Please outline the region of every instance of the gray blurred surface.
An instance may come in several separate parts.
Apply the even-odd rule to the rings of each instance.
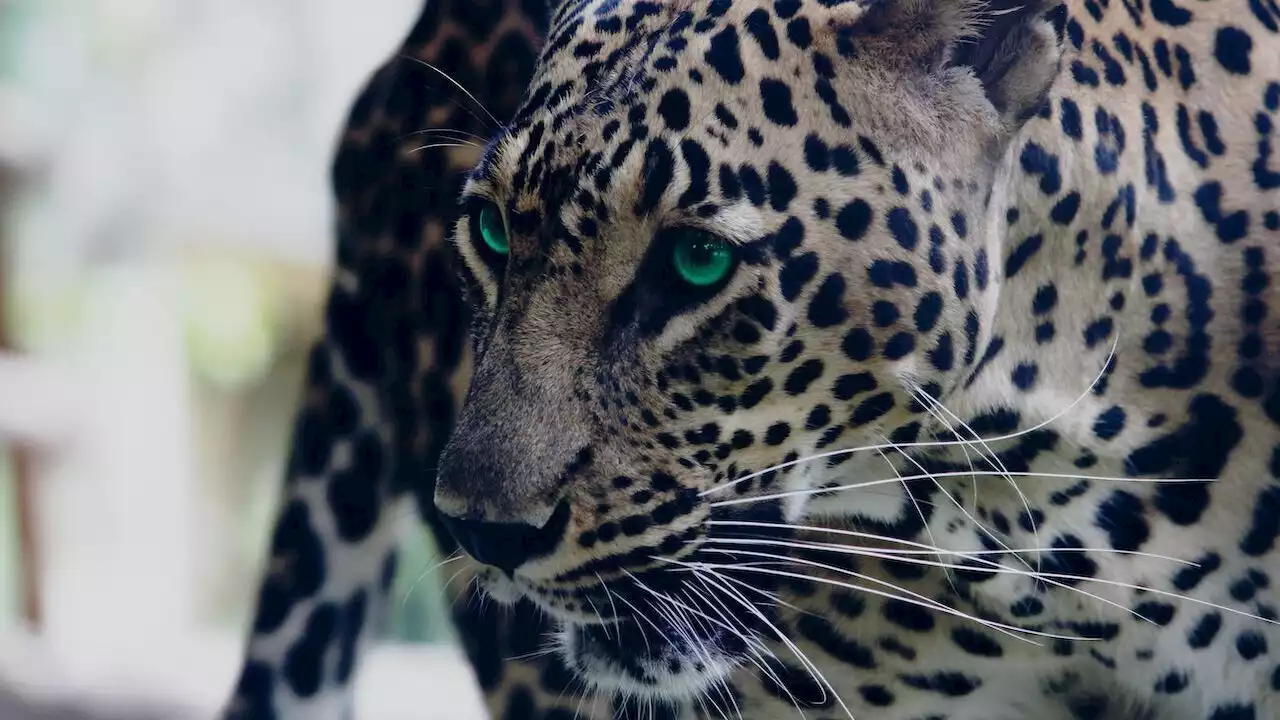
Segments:
[[[107,710],[78,706],[71,702],[45,703],[27,700],[9,690],[0,687],[0,720],[191,720],[190,716],[175,711],[124,705]]]

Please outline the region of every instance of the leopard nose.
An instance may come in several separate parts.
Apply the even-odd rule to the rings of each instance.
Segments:
[[[441,520],[462,548],[478,562],[495,567],[510,575],[523,564],[533,559],[551,554],[555,549],[563,535],[570,516],[570,508],[568,502],[561,502],[547,522],[540,527],[521,523],[495,522],[461,518],[441,513]]]

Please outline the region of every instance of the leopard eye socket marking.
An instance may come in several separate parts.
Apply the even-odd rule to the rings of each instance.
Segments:
[[[707,288],[721,283],[731,275],[737,263],[736,248],[732,244],[705,231],[690,228],[679,230],[674,240],[671,252],[671,261],[676,274],[682,282],[699,289]]]
[[[492,203],[486,203],[480,208],[479,223],[481,237],[487,247],[494,252],[500,255],[506,255],[509,251],[509,239],[503,216],[498,207]]]

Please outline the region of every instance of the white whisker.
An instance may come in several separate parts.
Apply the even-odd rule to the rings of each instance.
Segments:
[[[650,618],[639,611],[639,609],[624,597],[619,594],[618,599],[630,608],[635,614],[636,618],[648,622],[659,635],[659,637],[665,637],[665,635]],[[642,624],[637,623],[637,627],[640,629],[641,635],[646,647],[646,653],[652,656],[652,649],[643,628]]]
[[[1146,586],[1103,578],[1079,576],[1061,573],[1048,573],[1036,571],[1025,571],[1002,567],[992,561],[974,558],[977,562],[995,566],[988,572],[1018,574],[1045,580],[1050,584],[1083,594],[1099,601],[1118,608],[1145,620],[1149,619],[1121,604],[1057,581],[1082,581],[1159,595],[1217,609],[1229,613],[1279,626],[1280,620],[1271,619],[1227,606],[1172,592]],[[911,592],[903,588],[841,568],[799,558],[772,555],[772,557],[789,562],[813,565],[839,573],[853,575],[862,579],[892,586],[904,592]],[[885,553],[886,558],[917,564],[932,564],[926,560],[906,560],[891,553]],[[816,548],[837,551],[848,550],[847,546],[832,545]],[[770,554],[738,550],[739,554],[770,557]],[[707,552],[721,552],[732,554],[727,552],[708,548]],[[730,567],[754,568],[747,565],[735,565]],[[714,542],[727,542],[733,539],[725,539]],[[962,566],[954,566],[963,569],[975,569]],[[873,553],[878,551],[868,549],[867,553]],[[761,545],[769,542],[761,539]],[[819,546],[827,544],[814,543]]]
[[[597,607],[588,594],[584,594],[584,599],[591,607],[595,615],[600,621],[603,632],[605,633],[606,639],[612,639],[607,622],[605,620]]]
[[[408,132],[400,136],[397,140],[403,140],[410,137],[426,135],[438,135],[442,137],[455,136],[461,140],[463,138],[475,141],[473,146],[482,147],[489,140],[481,135],[467,131],[448,128],[427,128]]]
[[[718,620],[711,618],[704,613],[686,605],[679,603],[669,596],[661,594],[652,589],[636,578],[630,573],[624,570],[624,573],[639,587],[655,597],[661,602],[668,603],[674,606],[679,607],[685,611],[693,613],[731,632],[736,632],[731,626],[723,624]]]
[[[428,62],[419,58],[405,55],[406,58],[425,66],[440,75],[462,92],[481,110],[487,115],[492,122],[495,128],[501,128],[503,125],[488,109],[485,105],[478,100],[469,90],[447,73]]]
[[[773,653],[743,621],[735,617],[713,591],[714,590],[696,571],[694,575],[707,591],[699,592],[690,585],[690,589],[712,604],[712,610],[728,625],[732,626],[735,622],[741,629],[731,628],[735,635],[745,642],[747,647],[767,654],[771,657],[775,657]]]
[[[888,457],[882,450],[877,452],[902,483],[904,492],[910,500],[919,517],[926,534],[933,545],[938,546],[937,541],[925,515],[906,481],[901,479],[901,474]],[[944,571],[948,584],[956,591],[954,579],[949,571]],[[890,442],[888,437],[880,436],[886,442]],[[941,562],[941,554],[938,558]]]
[[[1034,477],[1052,479],[1088,480],[1102,482],[1127,482],[1149,484],[1182,483],[1212,483],[1218,480],[1211,478],[1138,478],[1122,476],[1083,475],[1077,474],[1037,472],[1016,472],[1002,473],[995,471],[949,471],[906,476],[900,478],[882,479],[826,488],[811,488],[711,502],[711,507],[724,507],[785,498],[795,496],[834,493],[908,481],[953,477],[961,477],[973,475],[980,476]]]
[[[558,651],[558,648],[554,646],[544,648],[527,653],[503,657],[507,661],[512,661],[516,662],[530,660],[548,656],[553,654]]]
[[[773,632],[776,637],[795,655],[823,692],[822,702],[826,701],[826,693],[829,689],[850,720],[855,720],[851,712],[843,700],[817,667],[800,648],[783,633],[753,604],[726,582],[733,582],[734,578],[718,575],[712,567],[705,567],[724,592],[737,601]],[[671,561],[680,564],[686,564],[679,561]],[[799,704],[795,703],[798,711]],[[786,684],[780,684],[781,688]]]
[[[1032,570],[1023,570],[1005,567],[997,562],[981,558],[971,558],[984,568],[980,569],[959,564],[925,560],[914,557],[908,557],[871,549],[853,548],[836,544],[774,541],[761,539],[753,541],[745,540],[737,544],[751,544],[779,547],[788,547],[821,551],[900,562],[920,566],[935,567],[946,570],[954,569],[985,572],[1033,578],[1041,582],[1070,591],[1111,606],[1147,622],[1152,621],[1122,604],[1059,581],[1056,579],[1077,580],[1092,580],[1092,578],[1077,576],[1047,574]],[[725,541],[708,541],[718,544]],[[721,552],[713,549],[706,552]]]
[[[719,694],[726,699],[727,704],[731,705],[738,719],[739,720],[744,720],[742,712],[726,678],[721,678],[718,684],[720,685]]]
[[[837,573],[851,576],[863,581],[892,588],[906,594],[898,595],[877,589],[827,578],[806,575],[764,567],[706,563],[696,563],[709,569],[739,570],[822,583],[845,588],[904,602],[958,617],[977,623],[1018,640],[1035,645],[1041,644],[1022,635],[1059,639],[1086,641],[1093,639],[1044,632],[983,619],[967,614],[920,594],[877,578],[838,567],[804,559],[749,551],[743,553],[775,558],[784,562],[811,566]]]
[[[415,153],[437,148],[458,148],[475,147],[474,144],[457,142],[449,143],[441,142],[443,143],[433,143],[413,148],[408,152]]]
[[[949,440],[947,441],[930,441],[887,445],[883,444],[828,451],[789,461],[743,476],[701,492],[700,496],[706,496],[768,473],[812,461],[870,450],[885,449],[937,448],[941,447],[970,446],[975,441],[963,440]],[[1086,390],[1057,414],[1029,428],[1002,435],[983,439],[988,443],[1016,439],[1041,429],[1063,417],[1087,396],[1105,375],[1115,354],[1119,338],[1116,337],[1101,370],[1095,377]]]
[[[705,524],[712,525],[767,528],[772,529],[781,528],[807,532],[826,533],[861,539],[892,543],[917,548],[918,552],[894,550],[890,552],[902,554],[942,554],[962,556],[978,556],[1001,555],[1009,553],[1075,552],[1086,553],[1105,553],[1118,555],[1133,556],[1166,561],[1192,567],[1201,567],[1198,563],[1180,558],[1153,553],[1097,547],[1065,548],[1041,547],[1015,548],[1003,550],[957,551],[894,537],[838,528],[754,521],[708,520]],[[715,539],[722,542],[732,538]]]
[[[978,455],[995,469],[1016,492],[1029,518],[1034,518],[1029,501],[998,456],[969,425],[948,410],[922,389],[917,388],[911,391],[926,409],[956,436],[960,437],[950,422],[938,412],[939,408],[957,421],[982,446]],[[937,489],[955,505],[965,517],[999,546],[1007,548],[1007,544],[976,518],[934,478],[933,483]],[[921,472],[928,472],[925,468],[907,453],[899,451],[906,460],[914,465]],[[970,476],[976,488],[978,481],[974,466],[970,463]],[[1040,544],[1038,529],[1033,523],[1032,529],[1034,543]],[[1031,565],[1020,557],[1017,559],[1030,569]],[[967,456],[968,446],[961,446]]]
[[[613,618],[617,619],[619,617],[616,606],[613,599],[613,594],[608,586],[598,572],[596,572],[595,576],[600,586],[605,593],[606,597],[609,601]],[[617,641],[619,650],[621,650],[621,634],[620,632]]]
[[[748,660],[767,677],[774,681],[777,686],[790,695],[790,691],[767,663],[766,656],[776,659],[776,654],[766,645],[740,620],[733,616],[731,612],[716,595],[715,588],[708,583],[701,571],[693,570],[693,576],[706,590],[701,592],[685,583],[691,591],[713,604],[712,608],[727,624],[732,619],[743,628],[743,632],[734,631],[738,637],[743,640],[749,654]],[[793,704],[795,704],[795,698],[791,697]],[[751,637],[743,633],[750,633]]]
[[[417,577],[407,590],[401,604],[401,609],[407,606],[407,604],[414,591],[426,576],[434,572],[447,565],[462,559],[465,556],[459,548],[444,559],[422,571]],[[457,573],[453,576],[456,577]]]

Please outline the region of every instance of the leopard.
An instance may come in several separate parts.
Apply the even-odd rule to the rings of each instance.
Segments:
[[[321,335],[311,352],[281,499],[241,672],[223,718],[350,718],[360,659],[387,610],[402,534],[428,532],[454,570],[452,621],[493,718],[841,718],[903,720],[1259,720],[1280,717],[1280,548],[1280,157],[1280,5],[1255,0],[427,0],[410,34],[354,102],[333,161],[337,257]]]

